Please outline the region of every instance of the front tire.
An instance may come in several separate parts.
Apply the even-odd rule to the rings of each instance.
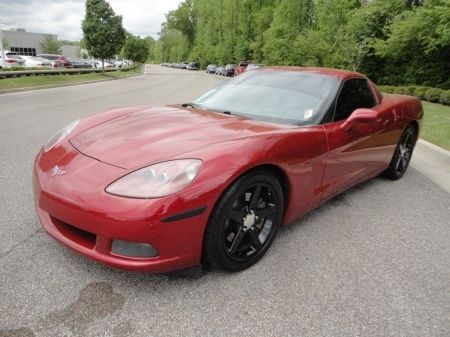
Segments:
[[[269,248],[274,239],[277,230],[281,223],[284,209],[283,191],[279,181],[269,170],[255,170],[243,175],[231,185],[218,201],[211,215],[206,228],[203,246],[203,261],[211,267],[231,272],[237,272],[248,268],[256,263],[265,253]]]
[[[388,178],[393,180],[397,180],[401,178],[406,172],[410,162],[413,152],[416,140],[416,132],[415,128],[410,124],[405,130],[400,138],[388,168],[383,172],[383,175]]]

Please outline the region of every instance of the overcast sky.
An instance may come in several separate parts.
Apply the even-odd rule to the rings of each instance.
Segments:
[[[85,12],[85,0],[0,0],[0,22],[2,29],[19,28],[25,28],[28,32],[48,33],[57,34],[59,39],[78,40],[82,37],[81,25]],[[151,35],[156,38],[166,14],[169,10],[176,9],[181,0],[110,0],[108,1],[116,13],[123,16],[123,24],[125,29],[136,35],[145,36]]]

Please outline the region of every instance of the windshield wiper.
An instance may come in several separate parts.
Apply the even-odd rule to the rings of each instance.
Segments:
[[[207,109],[207,110],[228,115],[232,115],[241,117],[252,120],[252,118],[248,115],[243,113],[226,110],[212,109]]]
[[[184,103],[180,105],[183,107],[191,107],[195,109],[199,108],[198,107],[196,104],[192,103]]]
[[[207,108],[208,111],[212,111],[218,113],[220,113],[228,115],[233,115],[235,114],[228,110],[215,109]]]

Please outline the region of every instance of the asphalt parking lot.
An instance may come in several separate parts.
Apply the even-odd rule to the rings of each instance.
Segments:
[[[186,102],[226,79],[204,73],[149,66],[143,76],[115,81],[22,93],[0,95],[0,216],[0,336],[317,336],[450,336],[450,195],[412,167],[401,181],[394,182],[377,178],[351,189],[281,231],[268,253],[255,267],[237,274],[211,272],[198,279],[173,278],[162,275],[135,274],[110,269],[91,262],[60,246],[42,231],[35,215],[31,189],[31,170],[35,153],[52,134],[73,120],[94,112],[118,106]]]

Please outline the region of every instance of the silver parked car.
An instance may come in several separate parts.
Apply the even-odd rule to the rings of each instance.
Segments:
[[[25,60],[20,57],[16,52],[6,51],[4,51],[5,59],[5,68],[19,67],[23,67],[25,63]],[[0,68],[4,67],[3,66],[3,62],[1,52],[0,54]]]
[[[43,58],[32,56],[30,56],[20,55],[21,58],[25,60],[24,67],[29,68],[52,68],[52,62],[48,60]]]
[[[209,64],[206,69],[206,73],[211,74],[215,74],[216,70],[218,66],[215,64]]]

